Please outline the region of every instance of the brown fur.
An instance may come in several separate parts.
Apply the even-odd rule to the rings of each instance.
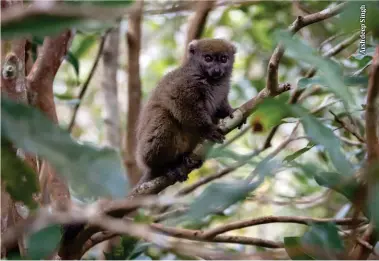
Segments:
[[[205,139],[209,139],[216,142],[223,142],[224,136],[217,126],[219,119],[229,116],[233,111],[227,100],[230,84],[230,79],[234,59],[235,47],[227,41],[218,39],[204,39],[191,42],[189,46],[189,59],[184,65],[165,75],[154,90],[141,113],[137,130],[137,163],[146,175],[141,181],[146,181],[151,178],[165,174],[170,175],[178,180],[183,180],[187,179],[187,174],[177,173],[178,167],[182,164],[192,164],[192,169],[200,166],[201,162],[192,162],[188,157],[198,143]],[[213,67],[205,62],[203,58],[205,54],[228,55],[228,64],[215,64],[226,74],[216,79],[212,78],[209,74]]]

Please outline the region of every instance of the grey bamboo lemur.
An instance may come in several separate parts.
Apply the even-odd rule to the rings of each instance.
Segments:
[[[229,104],[227,97],[230,89],[230,82],[236,49],[234,45],[224,39],[203,39],[192,41],[188,46],[188,58],[183,65],[165,75],[160,81],[152,93],[141,113],[137,129],[137,163],[145,175],[138,184],[161,175],[167,175],[177,181],[183,181],[187,179],[187,173],[180,173],[179,166],[186,163],[188,168],[193,169],[200,167],[202,162],[193,160],[188,157],[198,143],[205,139],[220,143],[224,141],[225,137],[217,125],[220,119],[231,116],[234,110]]]

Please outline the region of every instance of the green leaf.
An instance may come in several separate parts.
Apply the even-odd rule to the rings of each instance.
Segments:
[[[23,104],[18,104],[2,97],[1,101],[1,127],[2,135],[11,141],[17,147],[23,149],[28,152],[38,155],[49,161],[57,172],[65,178],[74,192],[79,196],[84,197],[123,197],[127,194],[128,184],[125,175],[125,170],[119,153],[113,149],[107,148],[99,148],[86,144],[81,145],[73,139],[67,131],[54,124],[44,115],[36,109]]]
[[[32,16],[29,16],[21,20],[14,21],[12,22],[2,23],[1,26],[2,37],[5,39],[12,38],[16,38],[22,36],[28,35],[39,36],[45,36],[59,33],[65,29],[76,26],[82,22],[82,19],[78,17],[62,17],[46,14],[37,14]]]
[[[210,214],[221,212],[230,206],[241,200],[243,200],[248,194],[259,186],[263,180],[263,177],[257,181],[250,184],[245,181],[237,181],[225,183],[223,182],[213,183],[208,186],[197,198],[197,199],[190,204],[188,212],[184,215],[191,219],[197,221]]]
[[[294,160],[309,150],[315,146],[315,144],[308,144],[307,146],[297,151],[290,155],[286,156],[283,160],[283,162],[287,162],[287,163],[292,161]]]
[[[379,11],[379,7],[376,1],[349,1],[344,9],[339,16],[337,26],[347,32],[364,29],[366,33],[372,31],[374,35],[378,36],[379,26],[379,21],[378,17]],[[368,39],[366,35],[366,42]]]
[[[285,237],[284,239],[284,243],[285,249],[287,253],[292,260],[316,260],[310,256],[306,254],[305,250],[303,249],[301,245],[301,241],[300,237]]]
[[[306,133],[310,137],[314,143],[323,145],[328,153],[331,160],[336,169],[342,174],[349,176],[353,176],[353,167],[351,163],[346,159],[344,155],[341,151],[342,146],[340,140],[334,135],[333,131],[325,126],[316,118],[309,114],[306,110],[299,106],[295,105],[289,106],[288,104],[287,106],[292,113],[300,118]]]
[[[289,114],[293,116],[299,117],[303,125],[304,129],[306,133],[311,139],[313,143],[322,145],[328,153],[331,160],[336,169],[342,174],[349,176],[353,175],[353,167],[351,163],[346,159],[344,155],[341,151],[342,145],[339,139],[334,135],[333,131],[325,126],[316,118],[310,114],[305,109],[298,105],[290,105],[286,103],[280,101],[276,99],[268,98],[261,104],[270,104],[270,106],[276,107],[277,111],[282,111],[281,113]]]
[[[16,152],[11,150],[11,144],[7,140],[3,139],[1,141],[1,178],[6,190],[14,201],[22,201],[25,205],[31,209],[35,209],[38,205],[33,199],[33,195],[39,192],[39,185],[36,173],[18,157],[16,156]]]
[[[252,125],[253,131],[262,128],[262,132],[268,131],[273,127],[280,123],[282,119],[289,116],[288,110],[278,110],[278,107],[274,101],[273,103],[267,102],[262,102],[257,108],[252,116],[250,120],[250,124]],[[281,95],[273,99],[274,100],[283,103],[288,99],[288,95]]]
[[[360,53],[358,48],[357,52],[350,56],[353,57],[358,60],[362,60],[367,57],[371,59],[374,55],[375,49],[375,47],[371,46],[372,47],[367,47],[365,51],[367,51],[364,54]]]
[[[308,78],[301,78],[298,82],[298,87],[301,88],[306,88],[314,85],[318,85],[324,87],[326,86],[329,87],[327,81],[323,78],[319,76],[314,76],[316,77]],[[343,76],[343,81],[346,86],[354,86],[361,85],[366,86],[368,83],[368,77],[366,76]]]
[[[338,234],[338,229],[334,223],[328,222],[330,223],[314,223],[310,224],[310,228],[301,238],[297,237],[288,237],[284,238],[284,243],[286,251],[290,257],[294,260],[298,260],[339,259],[345,251],[344,247],[343,242]]]
[[[82,57],[94,46],[98,39],[98,35],[94,34],[91,34],[87,35],[77,35],[73,40],[70,50],[73,55],[78,58],[80,58]]]
[[[330,223],[313,223],[308,231],[302,236],[301,240],[301,244],[303,248],[309,254],[317,259],[339,259],[344,252],[345,251],[342,240],[338,234],[338,229],[334,223],[328,222]]]
[[[43,37],[33,36],[32,39],[32,43],[34,43],[34,44],[42,46],[43,45],[44,39]]]
[[[29,35],[36,37],[40,37],[52,35],[56,35],[61,32],[67,29],[72,28],[77,28],[83,30],[104,30],[110,27],[112,25],[108,22],[93,20],[86,20],[80,17],[59,16],[50,14],[42,13],[35,13],[35,14],[26,16],[21,20],[17,20],[9,22],[2,22],[1,27],[2,38],[4,39],[17,38]]]
[[[79,71],[80,73],[79,68],[80,68],[79,65],[79,61],[75,55],[71,52],[69,51],[65,57],[68,62],[73,66],[77,77],[77,81],[79,78]]]
[[[353,202],[356,197],[356,192],[358,191],[359,185],[355,178],[353,176],[347,177],[342,174],[341,174],[334,172],[321,172],[316,174],[314,178],[319,185],[332,189],[340,193],[346,197],[348,199]]]
[[[138,258],[142,256],[150,259],[147,260],[151,260],[152,259],[148,257],[143,255],[143,254],[149,247],[153,245],[152,243],[138,243],[131,253],[130,254],[126,259],[129,260],[140,259]],[[146,260],[144,257],[143,260]]]
[[[27,239],[28,257],[27,259],[37,260],[46,258],[50,255],[56,250],[59,245],[61,238],[61,229],[60,225],[55,224],[42,229],[30,235]]]
[[[343,81],[340,68],[333,62],[329,59],[320,57],[315,50],[304,43],[296,36],[292,37],[288,32],[280,31],[276,31],[275,35],[278,40],[290,51],[291,51],[291,55],[295,58],[308,63],[316,67],[319,71],[320,75],[327,84],[330,89],[340,98],[343,100],[346,106],[355,106],[355,101],[352,95],[349,90],[345,85]]]
[[[121,237],[121,241],[119,245],[115,246],[113,246],[110,253],[104,252],[104,256],[105,255],[107,260],[126,260],[130,259],[128,258],[133,252],[136,247],[139,240],[136,238],[129,236],[125,235]]]

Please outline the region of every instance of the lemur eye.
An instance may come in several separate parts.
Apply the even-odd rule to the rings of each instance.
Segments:
[[[206,62],[212,62],[213,58],[209,55],[205,55],[204,58]]]
[[[228,57],[224,55],[223,56],[222,55],[220,59],[222,63],[226,63],[228,59]]]

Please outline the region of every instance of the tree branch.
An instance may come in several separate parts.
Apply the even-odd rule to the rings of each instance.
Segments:
[[[103,51],[106,38],[109,31],[109,29],[101,38],[101,39],[97,54],[90,72],[85,81],[81,89],[78,97],[79,101],[80,102],[75,105],[73,112],[73,114],[68,127],[68,131],[71,132],[73,127],[75,123],[76,116],[83,99],[84,96],[95,71]]]
[[[234,171],[240,167],[244,165],[252,158],[260,154],[263,150],[257,150],[259,151],[254,151],[248,155],[245,156],[244,159],[232,165],[231,166],[221,170],[212,175],[207,176],[200,179],[192,184],[185,187],[178,191],[176,195],[178,196],[182,196],[190,193],[199,187],[212,181],[216,179],[218,179]]]
[[[53,83],[56,74],[67,52],[72,35],[70,31],[67,31],[53,38],[51,37],[46,37],[43,44],[36,61],[27,77],[27,83],[29,95],[29,102],[34,106],[38,108],[47,115],[49,119],[58,124],[58,119],[54,102]],[[52,200],[56,207],[61,208],[66,208],[70,202],[70,196],[68,188],[64,180],[58,176],[54,169],[46,161],[43,163],[47,165],[46,179]]]
[[[357,33],[352,36],[346,39],[339,44],[329,50],[322,55],[324,57],[331,57],[339,53],[346,48],[356,41],[359,37],[359,33]],[[306,89],[298,89],[298,86],[296,86],[293,91],[291,96],[288,102],[290,104],[295,104],[303,100],[307,97],[316,92],[319,90],[319,86],[311,91],[309,91],[306,95],[302,95],[305,90]],[[268,138],[267,138],[265,142],[265,146],[270,146],[271,141],[274,136],[280,125],[279,123],[279,125],[274,127],[271,131]],[[314,76],[317,70],[316,68],[310,68],[306,74],[306,78],[310,78]]]
[[[346,3],[342,3],[333,7],[328,8],[316,13],[304,16],[298,16],[296,20],[289,26],[288,31],[292,34],[294,34],[302,28],[311,24],[319,22],[332,17],[342,11]],[[285,49],[283,45],[279,43],[270,59],[267,70],[268,72],[266,86],[270,92],[275,93],[278,88],[278,69],[279,63],[284,53]]]
[[[367,96],[366,109],[366,116],[365,114],[366,122],[366,135],[367,157],[367,161],[369,165],[375,162],[379,159],[379,143],[377,133],[378,111],[378,107],[376,103],[378,102],[379,88],[379,45],[375,48],[375,53],[373,57],[373,61],[371,66],[371,70],[369,80]]]
[[[212,238],[207,238],[203,237],[201,230],[196,230],[184,229],[180,228],[166,227],[160,224],[152,223],[151,227],[160,232],[176,237],[188,239],[193,240],[210,242],[233,243],[247,245],[253,245],[262,247],[273,248],[282,248],[284,243],[279,242],[275,242],[270,240],[266,240],[258,238],[247,237],[241,236],[230,236],[218,235]]]
[[[328,111],[334,116],[334,120],[338,123],[347,131],[357,138],[359,141],[364,143],[365,141],[363,137],[354,129],[353,128],[351,125],[346,123],[341,119],[331,110]]]
[[[120,30],[119,26],[115,26],[108,34],[105,40],[102,61],[102,70],[103,72],[101,84],[104,104],[103,116],[105,137],[104,141],[105,145],[112,147],[120,151],[121,134],[120,136],[120,121],[118,105],[118,94],[117,73],[118,69],[119,47],[119,38]]]
[[[128,22],[128,30],[126,36],[128,48],[127,47],[128,57],[128,99],[128,113],[126,131],[127,131],[125,149],[125,163],[127,170],[127,174],[132,187],[137,184],[141,176],[140,171],[136,163],[135,155],[137,139],[136,138],[136,134],[137,122],[139,117],[142,95],[142,89],[140,75],[140,65],[139,63],[141,47],[141,30],[142,12],[144,3],[142,0],[137,2],[138,6],[138,11],[131,13]]]
[[[298,224],[309,225],[312,223],[325,223],[332,222],[338,225],[357,225],[367,221],[366,219],[362,218],[358,219],[348,218],[339,219],[331,218],[314,218],[310,217],[288,216],[267,216],[263,217],[254,219],[250,219],[238,221],[221,226],[203,232],[202,236],[205,238],[212,238],[217,235],[233,230],[259,225],[273,223],[294,223]]]
[[[109,232],[100,234],[100,236],[95,237],[91,240],[93,245],[104,240],[104,237],[112,238],[110,236],[125,234],[140,238],[153,243],[165,249],[191,256],[212,256],[222,258],[237,258],[238,254],[229,254],[216,250],[212,250],[201,245],[182,241],[172,237],[191,239],[193,231],[189,230],[165,228],[159,225],[152,225],[138,224],[128,219],[116,219],[103,214],[101,203],[99,202],[84,207],[74,206],[67,211],[62,211],[52,210],[48,208],[41,208],[35,216],[31,216],[24,222],[18,224],[5,234],[2,239],[2,247],[9,245],[25,232],[28,233],[39,230],[51,224],[62,224],[79,223],[83,222],[90,223]],[[282,243],[277,243],[267,240],[263,240],[244,237],[229,237],[217,237],[211,242],[224,242],[249,244],[275,248],[282,247]]]
[[[202,230],[193,230],[180,228],[166,227],[160,224],[153,223],[149,226],[157,232],[159,232],[173,237],[186,239],[200,241],[216,243],[228,243],[235,244],[250,245],[269,248],[283,248],[283,243],[274,241],[257,238],[247,237],[243,236],[239,236],[219,235],[209,239],[202,237]],[[115,236],[120,235],[115,233],[102,232],[102,233],[97,234],[91,238],[91,247],[99,243],[109,239]],[[88,245],[85,250],[89,250]],[[84,251],[81,252],[84,253]]]

